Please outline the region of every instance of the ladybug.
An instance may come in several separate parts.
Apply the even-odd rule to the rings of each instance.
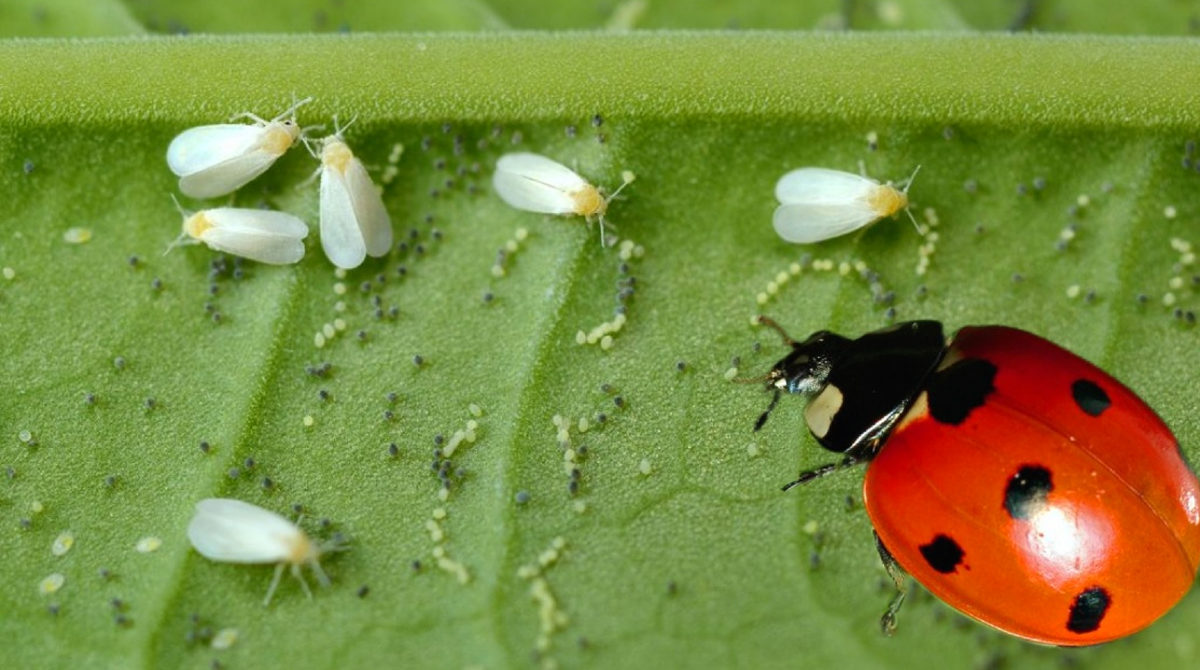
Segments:
[[[989,626],[1032,642],[1077,647],[1107,642],[1142,630],[1173,607],[1190,590],[1200,564],[1200,485],[1169,428],[1144,401],[1107,373],[1048,340],[1015,328],[993,325],[964,327],[948,340],[939,321],[906,321],[853,339],[819,330],[802,343],[791,339],[776,322],[761,316],[760,322],[778,331],[792,350],[764,377],[775,396],[754,427],[759,431],[784,392],[810,396],[804,420],[820,446],[843,455],[839,461],[801,473],[785,490],[868,460],[862,499],[874,529],[878,553],[897,590],[880,622],[889,635],[906,594],[906,573],[947,604]]]

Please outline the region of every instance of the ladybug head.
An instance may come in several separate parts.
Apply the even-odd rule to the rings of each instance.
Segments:
[[[814,394],[822,389],[834,365],[851,340],[826,330],[818,331],[802,342],[793,341],[774,321],[760,316],[760,322],[777,330],[792,348],[791,352],[777,363],[765,377],[767,390],[774,392],[771,403],[755,424],[755,431],[760,430],[784,391],[804,395]]]

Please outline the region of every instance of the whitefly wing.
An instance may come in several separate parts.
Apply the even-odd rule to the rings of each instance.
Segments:
[[[175,137],[170,144],[167,151],[167,161],[170,168],[175,174],[182,177],[215,167],[235,157],[241,156],[256,149],[267,131],[264,126],[241,124],[219,124],[196,127],[186,130]]]
[[[385,256],[390,250],[393,234],[390,218],[383,203],[381,195],[371,180],[365,168],[356,157],[347,164],[344,182],[364,245],[366,253],[373,257]]]
[[[496,192],[505,202],[516,209],[541,213],[567,215],[575,213],[576,204],[572,194],[588,186],[588,182],[576,173],[565,166],[544,156],[531,153],[510,153],[501,157],[497,163],[493,177],[493,185]]]
[[[227,160],[212,167],[180,178],[179,187],[184,194],[194,198],[212,198],[229,194],[261,175],[279,158],[279,154],[260,148]]]
[[[303,221],[287,213],[267,210],[232,208],[215,208],[204,213],[213,226],[202,232],[200,239],[211,248],[264,263],[281,265],[296,263],[304,257],[305,249],[302,241],[307,235],[309,229]]]
[[[777,207],[773,216],[773,223],[775,230],[785,241],[801,244],[819,242],[850,233],[867,225],[879,217],[865,202],[858,206],[815,204],[787,204]]]
[[[208,218],[221,228],[251,234],[275,235],[303,239],[308,236],[308,225],[292,214],[280,211],[250,208],[213,208],[205,211]]]
[[[196,512],[187,529],[188,537],[194,548],[205,557],[217,561],[237,563],[277,563],[290,560],[293,546],[308,540],[302,530],[274,512],[238,500],[213,498],[202,500],[196,505]]]
[[[322,168],[320,187],[320,234],[322,247],[327,257],[335,266],[346,269],[356,268],[363,263],[367,251],[365,238],[357,220],[350,188],[345,174],[330,166]]]
[[[847,204],[856,200],[865,202],[871,192],[880,186],[876,181],[851,173],[823,168],[801,168],[787,173],[780,178],[776,185],[775,191],[777,200],[782,204],[828,204],[832,205]]]

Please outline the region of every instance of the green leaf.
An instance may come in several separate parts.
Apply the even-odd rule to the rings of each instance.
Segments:
[[[1068,651],[1030,646],[961,619],[928,596],[911,599],[891,640],[877,634],[877,619],[889,597],[860,504],[860,472],[846,472],[784,495],[777,490],[801,469],[828,461],[804,430],[799,399],[785,398],[761,434],[750,430],[769,398],[758,387],[725,380],[734,356],[743,377],[763,374],[785,349],[773,334],[750,326],[752,315],[768,312],[797,335],[826,327],[854,335],[893,320],[855,263],[878,273],[878,294],[894,293],[895,318],[1013,324],[1049,337],[1112,371],[1159,409],[1195,462],[1200,438],[1191,379],[1199,361],[1192,270],[1170,240],[1194,238],[1199,173],[1183,164],[1199,118],[1196,43],[1172,39],[992,35],[651,33],[614,36],[590,34],[146,38],[0,42],[0,184],[11,202],[0,218],[0,307],[5,340],[0,418],[0,541],[5,550],[0,625],[11,667],[330,667],[585,666],[896,667],[979,664],[1186,667],[1196,652],[1200,602],[1194,594],[1145,633],[1098,649]],[[297,267],[222,264],[202,245],[162,253],[179,232],[163,151],[178,131],[246,111],[270,117],[308,94],[302,125],[357,119],[346,139],[381,182],[397,143],[404,147],[384,196],[405,248],[337,278],[313,235]],[[898,181],[922,166],[910,193],[918,220],[939,222],[927,274],[916,274],[923,241],[904,218],[810,249],[783,244],[770,229],[773,184],[785,170],[809,164],[856,171],[861,160],[870,176]],[[352,545],[323,561],[335,584],[309,599],[286,577],[269,609],[260,605],[273,569],[208,562],[190,549],[184,532],[196,501],[209,496],[236,497],[284,514],[302,503],[305,528],[320,539],[343,533]],[[612,234],[639,244],[645,254],[625,261],[599,245],[596,225],[511,211],[490,190],[495,158],[513,148],[547,153],[611,190],[627,169],[638,177],[609,208]],[[295,150],[232,201],[289,210],[316,225],[315,160]],[[477,440],[454,453],[448,500],[430,466],[435,446],[475,420]],[[576,334],[607,322],[631,276],[635,290],[611,349],[576,344]],[[571,419],[570,447],[588,446],[577,495],[571,496],[556,415]],[[230,627],[240,634],[232,649],[212,650],[207,633]],[[435,550],[465,566],[469,583],[438,567]],[[521,228],[529,232],[494,275],[498,254]],[[66,578],[61,590],[43,597],[38,583],[53,572]],[[74,534],[74,548],[56,557],[50,547],[63,530]],[[846,266],[846,272],[813,270],[805,256]],[[92,232],[83,245],[63,239],[72,226]],[[153,554],[134,550],[146,536],[164,542]]]
[[[15,37],[86,37],[117,36],[143,33],[146,29],[130,13],[125,3],[114,0],[92,0],[82,3],[71,0],[17,0],[5,4],[4,13],[4,22],[0,29],[0,35]]]

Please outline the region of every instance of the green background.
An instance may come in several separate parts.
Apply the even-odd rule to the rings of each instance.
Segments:
[[[832,460],[806,435],[799,398],[785,398],[761,434],[750,430],[769,399],[758,387],[725,380],[736,357],[741,377],[762,375],[785,350],[774,334],[750,325],[752,315],[769,313],[798,337],[823,327],[854,335],[901,318],[1015,325],[1051,338],[1111,371],[1157,407],[1195,462],[1199,457],[1195,267],[1183,265],[1171,238],[1196,241],[1199,176],[1187,146],[1200,135],[1200,6],[1194,2],[893,2],[889,3],[567,2],[57,2],[5,3],[0,48],[0,246],[2,347],[0,408],[0,624],[8,666],[35,667],[703,667],[1190,667],[1200,655],[1200,600],[1194,593],[1147,631],[1098,649],[1064,650],[1026,644],[968,621],[919,591],[903,609],[895,638],[880,636],[876,623],[890,595],[860,502],[861,469],[780,494],[796,471]],[[315,97],[298,115],[305,126],[358,117],[346,139],[380,182],[396,143],[404,149],[383,195],[404,248],[337,278],[316,241],[315,161],[299,149],[231,198],[187,207],[266,204],[298,214],[314,227],[305,260],[293,267],[221,264],[201,245],[162,253],[179,232],[164,148],[178,131],[247,111],[273,117],[296,96]],[[786,245],[770,229],[774,183],[786,170],[811,164],[857,172],[860,161],[871,176],[898,181],[922,166],[910,193],[915,217],[938,233],[926,275],[916,274],[922,240],[903,217],[812,248]],[[350,549],[324,559],[334,583],[310,600],[286,577],[269,609],[260,605],[273,568],[210,563],[190,549],[184,531],[197,499],[234,496],[290,516],[297,503],[314,538],[347,537]],[[645,255],[623,262],[599,244],[594,224],[511,211],[490,190],[494,160],[511,148],[548,154],[609,189],[630,169],[638,177],[610,207],[611,234],[641,244]],[[560,539],[564,548],[542,574],[561,619],[537,651],[542,622],[529,580],[518,573]],[[475,417],[478,440],[456,452],[449,499],[430,468],[437,436],[448,438]],[[554,415],[591,422],[569,440],[588,447],[577,494],[570,494]],[[626,323],[610,350],[576,344],[575,335],[609,320],[632,276]],[[494,277],[497,252],[521,227],[530,234]],[[465,586],[435,563],[438,547],[472,575]],[[240,634],[232,649],[212,650],[208,637],[226,627]],[[347,328],[318,349],[313,336],[338,318]],[[52,572],[66,577],[61,591],[42,596],[37,585]],[[437,508],[445,511],[440,542],[425,527]],[[64,557],[50,551],[63,530],[76,538]],[[795,262],[806,269],[757,300]],[[84,245],[63,240],[72,226],[93,232]],[[133,548],[148,535],[164,541],[154,554]],[[859,262],[878,274],[876,287],[852,267]],[[832,261],[834,272],[810,268],[809,259]]]

